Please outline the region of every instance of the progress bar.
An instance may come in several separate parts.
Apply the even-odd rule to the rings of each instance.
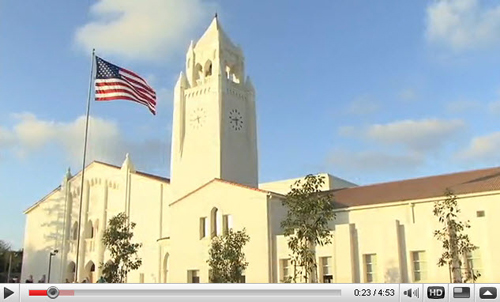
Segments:
[[[257,292],[254,290],[176,290],[152,289],[148,290],[132,289],[123,289],[119,290],[107,289],[76,289],[74,290],[59,290],[59,296],[81,296],[92,297],[120,296],[124,297],[133,296],[165,296],[163,297],[176,296],[202,297],[211,296],[238,296],[269,297],[318,297],[341,296],[341,289],[323,290],[300,290],[296,289],[290,290],[262,290]],[[48,296],[47,290],[29,290],[29,296]]]
[[[48,295],[47,290],[29,290],[29,296],[42,296],[47,297]],[[73,296],[75,295],[75,291],[73,290],[59,290],[59,296]]]
[[[102,302],[134,302],[138,301],[153,302],[235,302],[268,302],[354,302],[358,301],[377,302],[400,302],[399,284],[280,284],[110,284],[106,283],[100,284],[67,284],[20,284],[20,302],[38,302],[54,300],[54,302]],[[12,300],[7,302],[17,302]]]

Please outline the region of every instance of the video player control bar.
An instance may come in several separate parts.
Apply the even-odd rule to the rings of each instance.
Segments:
[[[4,289],[4,301],[10,302],[21,301],[53,301],[90,301],[94,302],[105,301],[160,301],[178,302],[197,301],[211,302],[248,301],[296,302],[300,301],[313,302],[357,301],[418,302],[430,301],[437,302],[457,301],[461,302],[496,301],[500,302],[500,298],[497,294],[500,284],[337,284],[333,283],[329,284],[104,284],[93,284],[0,284]]]

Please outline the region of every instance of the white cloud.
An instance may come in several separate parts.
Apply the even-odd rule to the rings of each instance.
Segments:
[[[488,107],[489,111],[491,114],[500,115],[500,100],[496,101],[493,101],[488,104]]]
[[[386,124],[376,124],[365,128],[343,127],[339,129],[340,134],[346,136],[357,137],[366,140],[370,140],[380,144],[387,145],[404,146],[408,151],[421,153],[433,151],[438,149],[453,138],[465,128],[464,122],[460,120],[451,120],[425,119],[423,120],[408,120],[398,121]]]
[[[479,109],[480,105],[477,101],[471,100],[461,99],[456,101],[448,102],[446,105],[446,111],[453,114],[454,113],[459,113],[468,112],[472,110]]]
[[[500,5],[496,3],[492,6],[488,7],[477,0],[444,0],[442,1],[436,1],[429,5],[427,9],[427,23],[426,34],[427,38],[430,42],[446,46],[458,51],[462,50],[487,47],[500,44]]]
[[[348,108],[348,113],[359,115],[366,115],[375,113],[379,111],[380,107],[379,105],[373,97],[367,94],[356,97],[352,102],[351,102]]]
[[[0,148],[9,146],[11,145],[13,141],[13,137],[9,130],[5,128],[1,127],[0,128]]]
[[[464,122],[460,120],[449,120],[429,119],[419,120],[420,121],[410,120],[399,121],[383,125],[372,125],[368,130],[366,134],[368,138],[381,143],[396,145],[402,145],[413,151],[422,152],[438,149],[447,141],[451,139],[462,130],[465,126]]]
[[[342,126],[338,128],[338,134],[342,136],[349,137],[351,137],[358,136],[360,132],[359,129],[353,126]]]
[[[384,124],[376,124],[365,127],[344,126],[337,129],[340,136],[358,139],[370,147],[361,151],[353,149],[349,150],[338,149],[329,153],[328,160],[329,165],[344,170],[348,173],[354,172],[359,173],[380,173],[394,176],[394,174],[408,175],[407,172],[415,172],[430,161],[444,146],[452,141],[465,127],[464,121],[456,120],[422,119],[424,120],[405,120]]]
[[[473,138],[468,148],[463,151],[458,153],[456,156],[458,159],[473,162],[483,163],[493,165],[498,165],[498,161],[500,160],[500,132],[496,132],[490,134]]]
[[[402,90],[398,93],[398,97],[403,100],[406,101],[412,101],[416,99],[417,98],[417,94],[414,89],[407,88]]]
[[[90,12],[95,18],[76,30],[75,37],[76,44],[88,51],[95,47],[99,53],[114,55],[128,59],[158,61],[163,60],[180,51],[185,51],[191,38],[195,35],[200,35],[196,31],[203,23],[208,21],[208,17],[215,11],[213,4],[199,0],[143,0],[139,1],[129,0],[101,0],[91,6]]]
[[[33,153],[42,151],[46,148],[55,147],[63,151],[71,165],[80,165],[82,159],[85,117],[83,116],[69,122],[59,122],[43,120],[30,113],[14,114],[13,116],[17,123],[10,129],[0,128],[0,151],[12,151],[20,157],[26,157]],[[166,166],[169,158],[169,150],[167,141],[156,140],[132,141],[126,139],[115,122],[96,117],[91,117],[89,125],[88,150],[88,162],[98,160],[113,164],[121,164],[126,153],[130,153],[133,161],[142,169],[147,169],[151,166]],[[7,138],[8,144],[3,144],[3,138]]]
[[[408,153],[404,154],[397,154],[374,151],[361,151],[357,152],[341,150],[336,150],[331,153],[328,160],[329,164],[338,169],[349,171],[349,173],[355,172],[380,173],[380,172],[389,173],[406,172],[413,171],[420,167],[424,162],[425,158],[418,154],[412,154]]]

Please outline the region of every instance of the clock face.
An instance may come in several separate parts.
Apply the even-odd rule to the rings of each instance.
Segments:
[[[236,109],[231,109],[229,113],[229,121],[231,126],[233,130],[241,130],[243,127],[243,119],[241,113]]]
[[[191,126],[195,129],[202,127],[206,120],[206,114],[207,116],[205,109],[201,107],[199,107],[195,109],[191,112],[190,119],[189,121]]]

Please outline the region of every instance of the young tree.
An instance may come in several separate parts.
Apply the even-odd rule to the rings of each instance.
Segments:
[[[296,283],[299,276],[303,278],[306,283],[310,280],[314,283],[317,279],[317,267],[315,251],[315,246],[319,245],[321,246],[332,243],[332,236],[329,224],[335,217],[333,201],[333,197],[329,194],[321,193],[321,188],[325,181],[323,176],[308,175],[302,180],[298,180],[292,185],[291,190],[283,201],[283,205],[287,207],[287,216],[281,223],[285,236],[288,237],[288,246],[292,252],[291,261],[294,268],[293,276],[290,281]]]
[[[470,227],[469,221],[461,221],[457,218],[460,211],[457,204],[457,198],[451,190],[447,189],[445,192],[446,199],[435,202],[433,212],[443,226],[441,229],[435,230],[434,235],[442,244],[444,251],[438,261],[438,266],[443,266],[447,265],[451,270],[451,278],[452,283],[460,283],[470,281],[474,281],[481,275],[467,269],[464,279],[462,276],[462,259],[467,257],[471,252],[477,249],[475,245],[471,243],[468,235],[463,232]]]
[[[2,253],[10,251],[11,246],[6,241],[2,240],[0,240],[0,253]]]
[[[211,246],[209,252],[209,258],[207,262],[210,268],[209,279],[211,283],[242,283],[243,271],[247,268],[248,264],[245,259],[243,248],[250,239],[245,230],[234,232],[231,228],[227,234],[219,237],[217,236],[212,239]]]
[[[8,267],[8,261],[11,250],[11,246],[6,241],[2,240],[0,240],[0,272],[6,272]]]
[[[105,280],[109,283],[124,283],[128,272],[138,269],[142,264],[142,260],[138,257],[137,253],[142,244],[140,243],[132,243],[131,240],[133,236],[133,230],[136,225],[134,222],[129,223],[128,218],[125,213],[120,213],[109,220],[109,226],[104,232],[102,241],[105,246],[111,253],[111,259],[106,263],[101,263]]]

